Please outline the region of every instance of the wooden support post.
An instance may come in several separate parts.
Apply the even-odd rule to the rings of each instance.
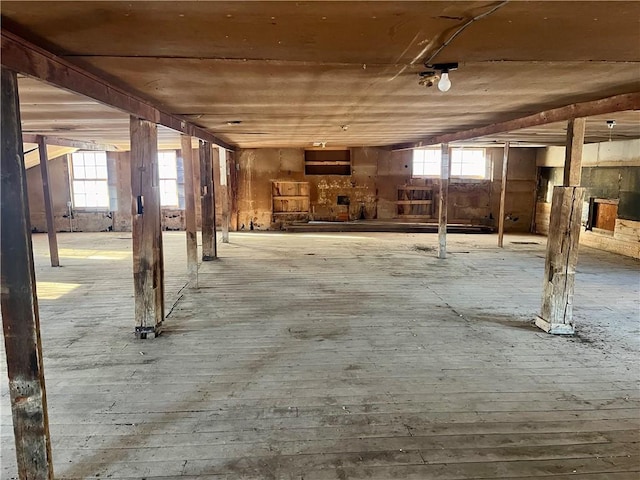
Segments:
[[[575,330],[572,318],[573,297],[575,274],[578,257],[578,245],[581,226],[581,215],[585,188],[579,187],[555,187],[553,193],[546,258],[541,314],[536,320],[536,325],[548,333],[557,334],[573,334]]]
[[[510,145],[507,141],[504,146],[502,169],[501,191],[500,195],[499,216],[498,239],[498,245],[501,249],[503,246],[504,225],[505,217],[505,206],[507,183],[507,177],[508,161],[509,149]]]
[[[575,273],[578,257],[578,248],[582,216],[583,200],[585,189],[579,187],[581,177],[582,157],[582,147],[585,130],[585,118],[571,120],[568,124],[563,187],[555,187],[553,193],[547,247],[541,314],[536,320],[536,325],[548,333],[557,334],[573,334],[575,331],[572,314]]]
[[[201,206],[202,246],[202,261],[210,261],[216,258],[215,216],[215,195],[213,181],[212,152],[211,143],[200,140],[199,145],[200,169],[201,201]]]
[[[135,305],[135,332],[137,337],[143,339],[149,334],[160,335],[164,316],[164,275],[159,181],[157,146],[157,124],[131,116],[131,166],[132,212],[133,262]]]
[[[48,157],[45,138],[38,135],[37,140],[40,162],[40,168],[42,181],[46,221],[51,265],[53,267],[59,267],[59,258],[55,223],[53,209],[53,205],[49,179]]]
[[[238,231],[238,207],[237,203],[238,179],[238,165],[236,161],[235,152],[227,151],[227,159],[229,174],[230,218],[230,229],[233,231]]]
[[[450,152],[448,144],[442,144],[441,149],[441,171],[440,180],[439,203],[439,220],[438,237],[439,243],[438,254],[438,258],[442,259],[446,258],[446,243],[447,223],[448,191],[450,172]]]
[[[582,159],[582,154],[584,141],[586,122],[586,118],[578,118],[568,121],[564,171],[564,186],[580,186],[581,179]]]
[[[213,223],[213,254],[214,258],[218,258],[217,251],[217,220],[215,187],[216,183],[215,178],[215,170],[212,170],[212,200],[213,204],[212,208],[213,218],[212,225]],[[219,153],[220,149],[216,146],[212,146],[212,165],[215,164],[216,158],[219,162]]]
[[[1,109],[0,210],[0,263],[1,279],[0,300],[17,460],[19,479],[54,479],[53,471],[41,342],[38,306],[37,301],[25,170],[16,73],[1,68]]]
[[[221,191],[222,213],[222,243],[229,243],[230,213],[229,190],[229,176],[227,151],[223,149],[220,149],[220,163],[219,161],[220,169],[220,181]]]
[[[194,170],[193,153],[190,136],[181,135],[181,153],[183,160],[184,169],[185,209],[186,238],[187,250],[187,262],[189,282],[190,288],[198,288],[198,262],[197,239],[196,212],[194,176]]]

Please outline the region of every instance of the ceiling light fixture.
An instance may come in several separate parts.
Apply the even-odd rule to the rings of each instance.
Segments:
[[[441,76],[440,80],[438,83],[438,89],[443,92],[448,92],[451,87],[451,82],[449,78],[448,72],[443,72]]]
[[[449,91],[451,87],[451,81],[449,77],[449,71],[457,70],[458,66],[458,62],[454,63],[449,63],[435,64],[430,67],[441,72],[439,81],[437,86],[440,91],[445,92]]]
[[[440,63],[442,64],[424,65],[428,68],[433,69],[419,73],[420,78],[418,83],[427,87],[430,87],[437,83],[438,89],[443,92],[447,92],[451,87],[451,81],[449,77],[449,72],[458,69],[458,63]]]
[[[616,125],[616,121],[614,120],[607,120],[606,123],[609,130],[609,142],[613,141],[612,140],[612,131],[615,125]]]

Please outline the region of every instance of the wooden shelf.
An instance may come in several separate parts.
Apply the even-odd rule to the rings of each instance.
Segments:
[[[433,203],[432,200],[399,200],[395,202],[398,205],[430,205]]]
[[[415,190],[426,191],[430,191],[434,190],[434,186],[419,186],[404,185],[396,187],[399,190]]]
[[[429,219],[433,217],[434,189],[433,185],[397,185],[396,214],[397,218],[408,219]]]
[[[305,165],[319,166],[334,165],[349,166],[351,163],[348,161],[307,161],[306,160]]]
[[[290,216],[308,216],[310,207],[310,197],[309,195],[310,187],[308,182],[284,181],[272,181],[272,211],[273,219],[280,218]]]

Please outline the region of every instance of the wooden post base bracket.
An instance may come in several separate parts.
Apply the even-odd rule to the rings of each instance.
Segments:
[[[563,335],[573,335],[575,332],[574,325],[571,323],[551,323],[545,320],[541,317],[537,316],[535,320],[535,325],[544,331],[550,334]]]
[[[136,339],[146,339],[150,336],[154,338],[158,337],[162,332],[162,323],[151,326],[135,326],[135,333]]]

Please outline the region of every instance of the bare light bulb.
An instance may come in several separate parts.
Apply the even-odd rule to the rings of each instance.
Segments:
[[[443,92],[448,92],[451,87],[451,82],[449,78],[448,72],[442,72],[441,77],[437,85],[439,90]]]

